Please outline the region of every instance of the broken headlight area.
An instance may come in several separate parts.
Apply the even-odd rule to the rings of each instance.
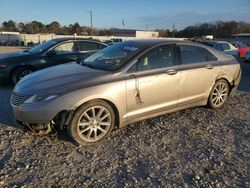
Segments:
[[[34,95],[32,96],[23,103],[27,103],[25,104],[29,103],[33,103],[37,102],[50,100],[55,98],[58,96],[56,95]]]

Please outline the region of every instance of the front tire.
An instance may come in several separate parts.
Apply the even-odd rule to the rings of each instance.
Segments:
[[[223,107],[228,99],[229,95],[229,86],[227,81],[225,80],[220,80],[216,82],[212,88],[211,92],[209,96],[208,103],[211,108],[215,109],[219,109]]]
[[[27,67],[24,67],[20,68],[14,71],[14,73],[12,75],[12,82],[15,86],[17,83],[17,82],[27,75],[32,73],[33,71],[31,68]]]
[[[73,117],[72,123],[68,127],[67,126],[69,135],[79,144],[85,146],[93,145],[98,143],[105,139],[111,132],[114,126],[115,120],[115,116],[114,112],[112,108],[109,104],[104,101],[100,100],[94,100],[96,101],[92,101],[85,104],[77,110]]]

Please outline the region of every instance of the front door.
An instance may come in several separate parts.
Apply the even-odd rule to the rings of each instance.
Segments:
[[[43,66],[42,68],[53,66],[70,62],[74,62],[77,61],[77,56],[78,54],[76,46],[76,42],[68,42],[60,44],[46,53],[44,57],[44,63],[40,65]]]
[[[179,93],[179,86],[181,77],[181,73],[179,71],[179,67],[176,62],[175,57],[175,45],[165,45],[163,46],[157,47],[151,50],[137,60],[137,62],[128,70],[126,78],[127,102],[127,111],[126,115],[127,121],[142,117],[146,115],[151,115],[162,111],[168,109],[174,108],[177,106],[177,102]]]

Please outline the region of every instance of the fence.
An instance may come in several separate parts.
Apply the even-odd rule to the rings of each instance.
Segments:
[[[22,44],[26,46],[29,42],[37,43],[41,43],[41,42],[56,38],[65,38],[69,37],[86,38],[91,38],[103,41],[109,40],[113,38],[119,38],[123,39],[123,41],[129,40],[140,39],[146,38],[149,39],[149,37],[125,37],[107,36],[86,36],[68,35],[64,35],[46,34],[0,34],[0,42],[3,43],[7,41],[16,41],[19,45]],[[180,38],[179,40],[184,40]],[[177,40],[176,37],[175,39]],[[170,37],[169,39],[171,39]]]

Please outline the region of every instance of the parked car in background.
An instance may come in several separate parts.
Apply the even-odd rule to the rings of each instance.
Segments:
[[[109,45],[109,46],[123,42],[123,40],[119,38],[115,38],[111,39],[104,42]]]
[[[230,95],[238,86],[241,76],[240,66],[236,59],[207,46],[200,44],[182,41],[156,40],[135,40],[113,45],[102,50],[85,59],[81,64],[70,63],[53,67],[28,75],[19,82],[14,89],[11,100],[17,124],[27,128],[35,134],[48,134],[54,127],[58,127],[67,129],[72,138],[81,145],[92,145],[106,138],[114,127],[122,127],[136,121],[195,106],[208,105],[214,109],[222,108]]]
[[[240,58],[244,58],[244,57],[246,53],[246,52],[250,51],[250,47],[245,44],[241,42],[232,42],[231,44],[235,46],[237,48],[238,48],[240,54]]]
[[[204,44],[212,47],[227,54],[234,56],[236,59],[240,58],[240,55],[238,49],[231,44],[227,42],[221,41],[214,41],[210,40],[212,41],[201,41],[203,42],[200,42]]]
[[[27,75],[37,70],[57,65],[74,61],[80,61],[91,55],[101,49],[106,48],[107,44],[95,41],[83,39],[67,38],[60,38],[58,39],[53,39],[32,48],[28,50],[21,52],[12,53],[6,54],[0,56],[0,82],[8,82],[10,81],[15,84],[22,78]]]
[[[244,58],[245,62],[250,62],[250,51],[247,51],[245,54]]]

